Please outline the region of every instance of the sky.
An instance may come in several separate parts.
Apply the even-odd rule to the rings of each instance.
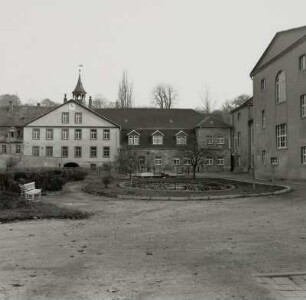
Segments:
[[[252,81],[248,75],[277,31],[306,25],[305,16],[306,4],[304,0],[185,0],[0,0],[0,94],[17,94],[23,102],[41,100],[45,98],[61,103],[66,92],[69,99],[77,81],[79,65],[82,64],[82,81],[88,96],[101,94],[110,101],[117,100],[118,86],[123,70],[127,71],[134,88],[134,106],[151,106],[153,88],[160,83],[170,83],[178,92],[177,108],[193,108],[201,106],[201,93],[208,89],[216,109],[226,100],[242,94],[252,94]]]

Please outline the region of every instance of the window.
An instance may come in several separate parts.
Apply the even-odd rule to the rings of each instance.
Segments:
[[[62,129],[61,134],[61,139],[64,140],[68,140],[69,138],[69,129]]]
[[[241,116],[240,112],[238,112],[237,117],[238,122],[240,120],[240,116]]]
[[[306,69],[306,57],[305,55],[301,55],[299,58],[299,70],[301,71]]]
[[[51,146],[47,146],[46,149],[46,157],[52,157],[53,155],[53,147]]]
[[[266,150],[262,150],[261,153],[261,161],[264,166],[266,163]]]
[[[82,156],[82,147],[78,146],[76,146],[75,149],[75,158],[81,158]]]
[[[187,136],[183,134],[180,134],[176,136],[176,144],[179,145],[186,145],[187,141]]]
[[[62,123],[64,124],[68,124],[69,122],[69,113],[67,112],[62,112]]]
[[[139,145],[139,135],[134,134],[136,135],[129,135],[128,138],[128,145]]]
[[[173,164],[177,166],[180,165],[180,159],[178,158],[174,158],[173,163],[175,163]]]
[[[40,129],[33,129],[32,132],[32,136],[33,140],[39,140],[40,138]]]
[[[206,143],[209,144],[213,144],[214,143],[214,139],[212,135],[208,135],[207,137],[206,135]]]
[[[103,147],[103,157],[105,158],[109,158],[110,156],[110,147],[106,146],[108,147]]]
[[[90,157],[92,158],[96,158],[97,156],[97,147],[95,146],[91,147],[90,148]]]
[[[16,154],[20,154],[21,152],[21,145],[17,144],[15,148],[15,150]]]
[[[302,146],[301,149],[301,164],[302,164],[306,165],[306,146]]]
[[[14,138],[15,134],[15,132],[14,131],[10,131],[9,133],[9,137]]]
[[[82,130],[80,129],[75,129],[75,140],[81,140],[82,138]]]
[[[184,165],[191,165],[191,159],[189,158],[184,158]]]
[[[35,156],[39,156],[39,147],[37,146],[33,146],[32,149],[32,155]]]
[[[238,132],[237,135],[237,146],[240,146],[241,144],[241,132]]]
[[[162,165],[162,158],[160,156],[156,156],[158,157],[155,157],[154,162],[155,165]]]
[[[153,144],[156,145],[162,145],[163,143],[163,135],[159,133],[155,133],[153,136]]]
[[[103,132],[103,140],[110,140],[110,130],[108,129],[104,129]]]
[[[61,155],[63,158],[67,158],[68,156],[68,152],[69,154],[68,149],[68,147],[67,146],[63,146],[61,149]]]
[[[82,122],[82,113],[78,112],[76,112],[75,115],[75,123],[77,124],[81,124]]]
[[[266,80],[264,79],[262,79],[260,83],[261,92],[262,90],[263,92],[266,88]]]
[[[218,157],[217,160],[217,165],[222,166],[224,165],[224,157]]]
[[[3,154],[7,153],[7,145],[6,144],[2,144],[2,152]]]
[[[206,157],[205,162],[206,165],[213,165],[213,158],[211,157]]]
[[[271,157],[271,165],[278,165],[278,157]]]
[[[276,140],[277,148],[282,149],[287,147],[287,124],[284,123],[276,126]]]
[[[97,138],[97,129],[90,129],[90,139],[92,140],[96,140]]]
[[[217,139],[217,144],[225,144],[225,138],[222,136],[218,136]]]
[[[46,139],[48,140],[52,140],[53,138],[53,129],[46,129]]]
[[[306,117],[306,96],[304,93],[302,96],[301,94],[300,101],[300,107],[301,117],[304,118]]]
[[[261,120],[262,119],[261,121],[262,125],[262,128],[266,128],[266,115],[265,110],[262,110],[261,118],[262,116]]]
[[[284,71],[280,71],[277,75],[276,78],[275,85],[276,103],[281,103],[286,101],[286,79]]]

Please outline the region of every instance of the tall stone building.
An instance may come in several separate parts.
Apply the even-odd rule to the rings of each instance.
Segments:
[[[306,27],[301,27],[279,32],[274,37],[255,66],[250,75],[253,81],[254,134],[255,156],[255,176],[258,178],[273,178],[306,179],[306,67]]]

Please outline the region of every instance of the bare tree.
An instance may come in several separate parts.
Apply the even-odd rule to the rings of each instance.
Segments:
[[[241,105],[249,99],[250,99],[250,95],[246,94],[242,94],[230,100],[226,100],[222,106],[222,110],[225,112],[230,113],[231,111],[232,110]]]
[[[211,96],[211,94],[209,88],[206,87],[201,90],[199,94],[201,101],[201,106],[198,110],[204,114],[211,114],[213,110],[213,108],[215,104]]]
[[[16,95],[6,94],[2,94],[4,95],[0,95],[0,106],[9,106],[9,105],[11,101],[12,105],[17,106],[21,105],[21,103],[20,98]]]
[[[169,84],[159,84],[154,88],[153,93],[153,104],[157,106],[161,109],[171,109],[177,101],[178,96],[177,92],[174,88],[174,87]]]
[[[96,94],[92,101],[92,107],[95,108],[113,108],[115,107],[115,103],[110,101],[107,99],[102,95],[100,94]]]
[[[119,108],[131,108],[133,105],[133,83],[128,79],[128,75],[127,71],[123,71],[123,73],[121,81],[119,84],[118,95],[118,99],[117,104]]]
[[[115,164],[116,162],[117,167],[120,173],[121,172],[127,174],[129,174],[129,177],[132,178],[132,174],[137,171],[137,158],[136,151],[127,146],[121,148],[119,152]]]
[[[198,145],[196,136],[195,134],[188,137],[188,139],[187,144],[185,148],[185,155],[190,161],[192,168],[193,179],[195,179],[196,171],[197,168],[202,161],[203,161],[205,153],[205,149],[201,147]]]

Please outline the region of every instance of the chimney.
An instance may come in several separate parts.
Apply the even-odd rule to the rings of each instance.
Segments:
[[[68,102],[67,101],[67,94],[64,94],[64,103]]]
[[[13,101],[11,100],[9,100],[9,111],[13,111]]]
[[[42,106],[41,105],[38,101],[37,106],[38,107]]]
[[[92,98],[90,95],[89,100],[88,107],[91,108],[92,108]]]

